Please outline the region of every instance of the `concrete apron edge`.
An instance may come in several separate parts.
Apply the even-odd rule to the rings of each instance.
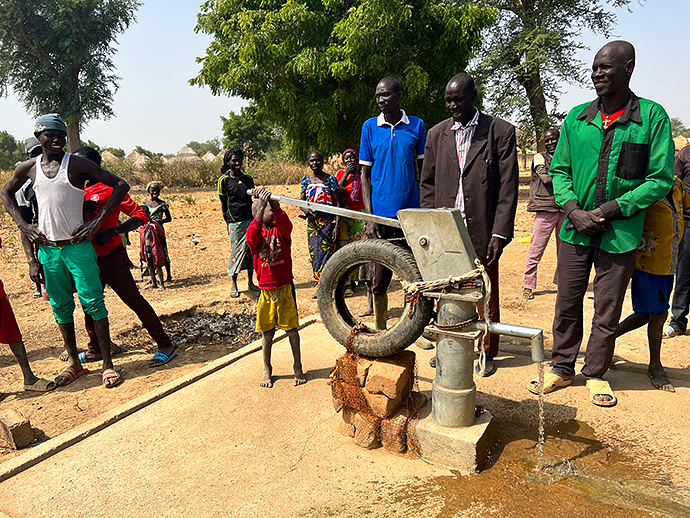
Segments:
[[[16,475],[117,422],[139,410],[181,389],[212,374],[249,355],[261,350],[261,338],[236,351],[220,358],[190,373],[168,383],[119,406],[75,428],[34,447],[25,453],[0,464],[0,483]],[[317,316],[312,315],[302,319],[299,326],[300,330],[322,320]],[[274,339],[274,343],[286,338],[286,333],[281,330]],[[4,517],[0,512],[0,518]]]
[[[648,366],[623,359],[619,357],[613,361],[610,368],[617,370],[634,373],[647,375]],[[531,351],[529,345],[522,346],[513,344],[500,343],[500,351],[523,356],[531,356]],[[690,369],[670,368],[665,366],[665,371],[668,378],[677,380],[690,382]],[[551,350],[544,350],[545,363],[551,360]],[[578,353],[578,363],[582,363],[584,358],[584,352]]]

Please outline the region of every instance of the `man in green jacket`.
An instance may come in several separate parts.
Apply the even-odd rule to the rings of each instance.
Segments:
[[[614,406],[617,401],[608,383],[602,380],[610,365],[614,351],[616,330],[626,289],[635,266],[635,251],[641,240],[646,208],[668,193],[673,181],[673,148],[669,119],[664,109],[655,102],[637,97],[628,87],[635,63],[635,48],[626,41],[613,41],[601,48],[594,58],[591,77],[598,97],[595,101],[573,108],[566,117],[550,169],[557,203],[564,208],[566,219],[560,234],[562,240],[557,269],[568,274],[559,277],[553,329],[552,368],[545,378],[544,391],[549,392],[572,383],[577,355],[583,338],[583,302],[593,265],[596,273],[594,284],[594,315],[582,373],[586,377],[592,403],[599,406]],[[532,380],[529,387],[532,392],[539,392],[538,380]]]

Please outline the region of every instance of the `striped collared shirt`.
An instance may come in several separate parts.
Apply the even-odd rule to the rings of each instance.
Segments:
[[[455,202],[455,208],[459,208],[465,221],[464,197],[462,179],[466,162],[467,155],[470,147],[475,130],[478,124],[479,111],[475,109],[475,114],[466,126],[462,126],[459,122],[455,121],[451,129],[455,131],[456,146],[458,157],[460,171],[458,191]]]

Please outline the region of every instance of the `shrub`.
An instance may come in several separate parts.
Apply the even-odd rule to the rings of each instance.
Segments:
[[[266,155],[263,159],[247,161],[246,168],[246,172],[251,175],[257,185],[270,185],[293,184],[299,183],[301,179],[308,171],[307,167],[290,159],[284,154],[280,152],[273,152]]]

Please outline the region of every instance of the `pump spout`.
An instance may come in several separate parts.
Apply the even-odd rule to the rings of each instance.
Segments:
[[[544,362],[544,347],[543,330],[538,328],[533,328],[501,323],[481,321],[477,321],[468,328],[472,330],[488,331],[488,333],[523,338],[529,338],[531,342],[531,354],[533,362],[538,363]]]

